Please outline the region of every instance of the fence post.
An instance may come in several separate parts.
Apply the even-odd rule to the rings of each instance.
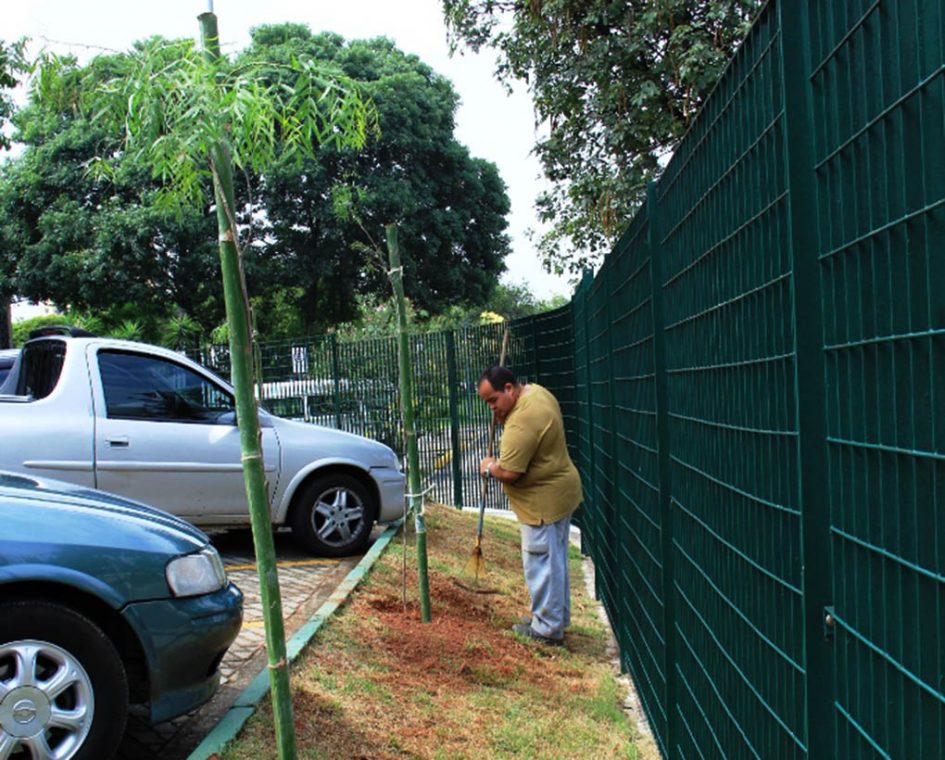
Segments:
[[[534,382],[541,384],[542,381],[540,367],[540,356],[538,348],[538,330],[537,317],[533,315],[529,317],[530,325],[530,332],[532,352],[531,352],[533,372],[532,373]]]
[[[451,432],[453,496],[455,506],[460,509],[463,505],[462,457],[459,428],[458,378],[454,332],[450,330],[445,333],[447,368],[448,396]]]
[[[662,289],[663,275],[660,248],[658,183],[650,183],[647,189],[646,211],[648,220],[648,247],[650,262],[653,330],[654,374],[656,405],[657,457],[658,466],[660,515],[660,553],[662,568],[663,618],[662,622],[664,639],[663,666],[665,677],[664,707],[666,716],[666,730],[663,748],[669,760],[680,757],[676,748],[679,731],[679,716],[676,708],[677,692],[675,631],[676,615],[674,586],[673,529],[667,368]]]
[[[617,481],[618,473],[616,458],[618,434],[616,421],[614,347],[614,277],[612,271],[604,276],[604,292],[607,300],[603,307],[607,323],[601,338],[601,347],[606,353],[605,365],[607,374],[606,388],[601,387],[601,404],[604,410],[600,416],[605,425],[609,425],[609,433],[601,441],[606,441],[607,451],[601,454],[602,475],[601,484],[603,492],[599,508],[606,502],[607,508],[609,547],[615,564],[610,569],[611,585],[610,590],[612,600],[628,589],[617,569],[620,561],[619,545],[625,540],[625,531],[621,529],[619,489]],[[617,260],[612,249],[610,264]],[[600,271],[604,271],[609,265],[605,261]],[[619,621],[614,620],[615,625],[619,627]]]
[[[825,635],[825,614],[830,602],[829,533],[825,393],[825,367],[823,349],[823,311],[818,254],[816,187],[814,179],[812,106],[809,89],[810,56],[809,15],[806,2],[780,2],[779,23],[782,36],[782,53],[785,156],[788,175],[788,228],[793,267],[795,342],[795,387],[797,406],[802,579],[804,606],[805,694],[808,759],[833,757],[834,739],[832,729],[834,687],[830,665],[830,646]]]
[[[589,270],[585,270],[579,290],[583,300],[583,310],[582,314],[584,338],[585,392],[587,411],[587,437],[585,443],[588,448],[587,460],[588,464],[588,482],[584,489],[584,494],[588,502],[586,506],[588,512],[595,515],[593,519],[595,538],[595,545],[599,550],[602,532],[599,506],[596,499],[593,484],[596,478],[596,457],[593,442],[594,421],[593,400],[593,385],[591,373],[591,355],[588,323],[589,291],[593,281],[593,273]],[[596,578],[599,573],[595,566],[595,596],[600,600],[600,584],[596,582]],[[594,559],[600,561],[599,552]]]
[[[341,430],[341,400],[340,377],[340,368],[338,351],[337,338],[335,334],[331,332],[329,339],[331,362],[332,369],[335,422],[335,427]]]

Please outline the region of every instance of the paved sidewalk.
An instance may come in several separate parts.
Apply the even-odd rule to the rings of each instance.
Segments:
[[[242,629],[221,664],[221,685],[213,699],[197,710],[173,720],[154,726],[148,725],[142,709],[134,708],[129,720],[129,726],[117,757],[123,760],[184,760],[226,712],[245,687],[266,665],[265,643],[258,582],[253,556],[252,539],[249,531],[228,531],[212,537],[223,557],[230,578],[244,593],[244,619]],[[361,559],[361,555],[335,560],[316,559],[304,554],[293,545],[287,533],[276,533],[277,562],[287,640],[324,603]],[[376,528],[375,537],[382,531]]]

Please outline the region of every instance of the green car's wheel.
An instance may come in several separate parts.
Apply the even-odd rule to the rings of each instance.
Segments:
[[[0,757],[48,760],[98,760],[111,757],[121,741],[127,717],[128,693],[126,673],[114,645],[98,626],[83,615],[59,604],[39,601],[19,601],[0,604]]]

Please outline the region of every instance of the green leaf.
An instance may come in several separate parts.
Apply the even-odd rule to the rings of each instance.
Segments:
[[[442,0],[452,47],[464,44],[475,51],[487,45],[498,51],[497,77],[509,86],[515,78],[527,84],[541,128],[534,150],[552,187],[536,200],[539,217],[549,230],[534,236],[547,269],[579,274],[608,251],[643,199],[646,184],[660,175],[660,158],[673,150],[747,29],[762,0],[711,0],[656,2],[649,0],[545,0],[541,2],[498,2],[494,0]]]

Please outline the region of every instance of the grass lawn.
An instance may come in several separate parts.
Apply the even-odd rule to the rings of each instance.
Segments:
[[[487,572],[477,584],[463,573],[475,542],[476,516],[438,505],[427,505],[427,517],[432,623],[420,622],[412,525],[405,556],[402,539],[397,537],[347,603],[318,634],[292,667],[293,714],[300,758],[334,760],[344,758],[633,758],[656,760],[660,757],[651,739],[641,736],[620,708],[625,696],[606,653],[606,632],[598,617],[597,604],[585,592],[579,552],[572,547],[572,621],[564,648],[553,648],[514,635],[509,628],[528,612],[528,597],[522,574],[517,523],[488,517],[482,546]],[[271,711],[267,701],[223,754],[223,760],[259,760],[276,757]]]

